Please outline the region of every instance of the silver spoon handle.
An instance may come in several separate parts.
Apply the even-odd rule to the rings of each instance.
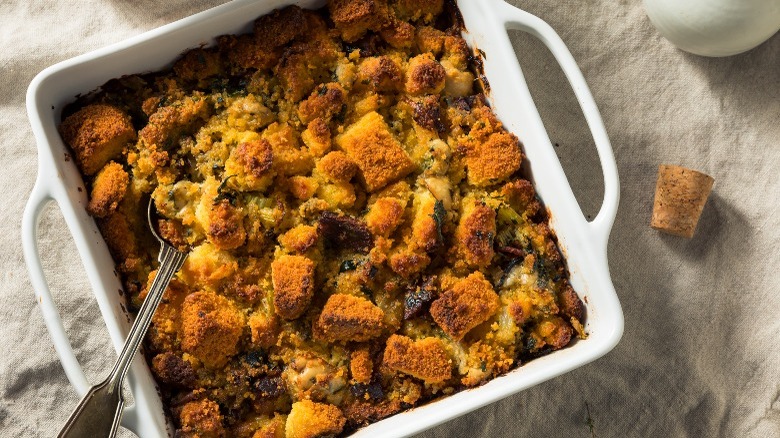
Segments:
[[[131,328],[130,332],[121,352],[108,378],[108,386],[119,389],[138,349],[144,338],[155,312],[172,277],[181,267],[186,257],[185,253],[180,252],[168,244],[163,244],[159,256],[160,265],[143,303]]]

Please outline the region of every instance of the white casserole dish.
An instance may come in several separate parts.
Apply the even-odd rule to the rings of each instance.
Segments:
[[[471,46],[484,52],[484,72],[490,84],[489,100],[500,119],[523,142],[537,191],[551,214],[551,225],[566,256],[572,285],[586,303],[588,339],[573,342],[569,347],[537,359],[483,385],[391,417],[360,430],[353,436],[403,436],[413,434],[586,364],[607,353],[618,343],[623,331],[623,314],[608,272],[607,243],[618,205],[619,185],[614,156],[596,105],[572,56],[556,33],[545,22],[500,0],[458,0],[466,27],[464,36]],[[62,108],[78,94],[92,91],[114,77],[166,68],[185,49],[211,43],[214,36],[250,31],[252,20],[272,10],[292,3],[308,9],[324,6],[325,0],[238,0],[192,16],[110,46],[62,62],[44,70],[30,84],[27,95],[27,109],[37,143],[39,160],[38,176],[23,215],[22,236],[24,254],[36,296],[66,374],[81,397],[90,386],[74,354],[45,279],[38,252],[36,230],[41,210],[50,201],[57,201],[73,237],[115,349],[120,350],[130,327],[130,318],[124,308],[121,287],[110,254],[92,218],[86,212],[87,197],[81,177],[57,131]],[[604,176],[605,196],[601,210],[592,222],[586,221],[573,194],[530,95],[506,32],[507,28],[527,31],[545,43],[559,62],[573,88],[594,137]],[[129,372],[129,383],[136,403],[126,410],[121,424],[143,438],[165,436],[172,431],[144,356],[138,354]]]

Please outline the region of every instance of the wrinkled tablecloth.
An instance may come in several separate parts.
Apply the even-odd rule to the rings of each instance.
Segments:
[[[659,36],[648,20],[639,1],[511,1],[549,22],[561,35],[581,67],[601,111],[614,148],[621,179],[621,204],[609,244],[610,269],[625,315],[625,333],[618,347],[600,360],[426,432],[423,437],[485,436],[572,437],[654,436],[665,437],[780,437],[780,98],[780,36],[747,53],[717,60],[683,53]],[[36,1],[7,0],[0,2],[0,182],[3,204],[0,210],[0,434],[4,437],[53,436],[78,400],[60,366],[36,303],[22,258],[20,242],[21,215],[36,174],[36,148],[25,110],[25,90],[35,74],[51,64],[123,39],[221,3],[217,0],[86,0]],[[524,33],[511,35],[541,114],[584,212],[593,217],[600,206],[603,184],[591,137],[571,91],[547,50]],[[49,206],[40,226],[40,246],[54,294],[80,361],[94,383],[116,359],[71,238],[55,206]],[[657,166],[662,163],[685,165],[712,175],[716,185],[692,241],[661,234],[649,227]]]

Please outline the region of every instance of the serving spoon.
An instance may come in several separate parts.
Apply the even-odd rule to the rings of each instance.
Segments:
[[[172,277],[182,266],[187,254],[179,251],[159,236],[152,221],[153,200],[150,200],[147,210],[147,220],[152,233],[162,246],[158,258],[160,264],[144,301],[131,328],[122,350],[109,376],[102,382],[92,387],[82,399],[58,435],[61,438],[89,438],[115,437],[123,411],[124,401],[122,393],[122,384],[131,363],[147,331],[153,316]]]

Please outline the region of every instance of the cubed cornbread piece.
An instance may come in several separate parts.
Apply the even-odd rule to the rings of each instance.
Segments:
[[[452,288],[445,291],[431,304],[430,313],[436,323],[451,337],[455,340],[460,340],[472,329],[492,316],[498,308],[500,303],[499,297],[481,272],[477,271],[456,283]]]
[[[384,364],[393,370],[407,374],[429,383],[441,383],[449,379],[452,374],[452,361],[440,340],[434,337],[430,337],[415,341],[408,337],[394,334],[387,340],[383,358]]]
[[[395,2],[394,7],[399,18],[406,20],[409,19],[414,21],[422,19],[423,21],[428,22],[432,20],[432,18],[442,12],[444,0],[399,0]]]
[[[182,324],[182,349],[196,357],[208,368],[217,368],[225,365],[230,357],[238,352],[238,342],[242,334],[245,323],[245,318],[236,305],[229,299],[211,292],[195,292],[187,296],[184,301],[181,312]]]
[[[376,92],[391,92],[401,90],[404,84],[403,79],[403,74],[401,68],[395,60],[389,56],[378,56],[364,59],[358,66],[357,79],[358,86],[366,85]]]
[[[519,169],[522,162],[523,157],[518,139],[513,134],[506,132],[498,132],[490,135],[485,142],[475,142],[475,146],[468,150],[466,157],[467,174],[469,183],[478,186],[488,186],[503,181]]]
[[[405,88],[408,93],[413,95],[430,94],[438,94],[444,89],[446,73],[443,68],[430,53],[427,53],[416,56],[409,60],[409,64],[407,70]]]
[[[139,131],[139,138],[147,148],[155,146],[160,150],[170,147],[172,142],[176,141],[181,134],[193,132],[207,121],[212,112],[212,108],[205,96],[196,94],[177,101],[169,105],[161,107],[149,116],[149,123]]]
[[[398,49],[409,49],[414,44],[415,28],[407,22],[395,19],[391,19],[380,31],[381,37],[392,47]]]
[[[85,107],[65,119],[60,126],[60,132],[65,142],[75,152],[77,165],[85,175],[93,175],[105,165],[111,159],[117,157],[125,146],[136,138],[136,133],[127,114],[114,106],[102,104],[94,104]]]
[[[291,5],[274,11],[257,19],[253,26],[255,41],[262,46],[270,49],[282,47],[308,31],[308,21],[306,20],[305,11],[296,5]]]
[[[342,112],[345,108],[347,93],[339,83],[328,83],[316,87],[309,97],[300,103],[298,109],[299,118],[303,123],[307,123],[316,118],[321,118],[327,122],[334,116]]]
[[[105,217],[115,211],[121,201],[124,197],[129,183],[129,176],[120,164],[112,161],[102,168],[96,177],[92,184],[92,189],[87,209],[90,214],[95,217]]]
[[[306,257],[294,255],[283,255],[272,262],[272,277],[274,293],[273,301],[276,314],[285,319],[292,320],[301,316],[308,306],[314,293],[314,262]]]
[[[291,229],[279,237],[280,244],[286,249],[291,252],[304,253],[317,244],[318,236],[318,231],[316,226],[300,225]]]
[[[343,40],[349,42],[357,40],[369,30],[379,30],[385,23],[388,18],[389,13],[386,0],[328,0],[328,8],[332,19],[337,28],[340,32]]]
[[[373,192],[405,176],[414,169],[414,164],[390,131],[382,116],[376,112],[370,112],[353,124],[341,135],[336,138],[336,143],[358,166],[368,191]]]
[[[319,184],[315,178],[306,176],[293,176],[288,179],[290,193],[298,200],[308,200],[314,196],[319,188]]]
[[[196,374],[190,363],[170,351],[159,354],[153,358],[151,366],[153,372],[157,379],[164,383],[178,387],[192,387],[196,382]]]
[[[217,403],[208,399],[203,399],[186,403],[181,409],[179,416],[179,421],[181,425],[181,432],[186,436],[205,438],[219,438],[225,436],[225,430],[223,424],[223,418],[221,414]]]
[[[292,404],[291,411],[286,420],[285,435],[286,438],[313,438],[327,436],[334,436],[340,434],[346,421],[341,411],[338,407],[328,404],[314,402],[310,400],[302,400]]]
[[[501,195],[511,208],[518,212],[526,211],[529,216],[533,216],[541,210],[541,205],[536,198],[535,190],[531,182],[525,179],[516,179],[503,185],[500,190]]]
[[[493,243],[496,232],[496,212],[481,201],[471,198],[467,198],[462,201],[462,210],[455,236],[457,247],[457,252],[468,265],[484,267],[490,263],[494,254]]]
[[[343,152],[339,151],[332,151],[320,159],[317,165],[317,170],[331,182],[349,182],[358,170],[357,164]]]
[[[368,228],[374,235],[379,236],[388,237],[398,226],[403,221],[404,205],[399,199],[388,197],[381,197],[373,203],[365,217]]]
[[[288,123],[275,123],[268,126],[268,128],[263,132],[262,137],[271,145],[273,156],[273,161],[272,166],[278,174],[285,175],[302,175],[307,173],[312,169],[314,164],[311,154],[306,148],[301,147],[300,141],[295,130]]]
[[[350,373],[353,380],[359,383],[368,384],[371,379],[373,371],[373,365],[368,348],[361,348],[350,353]]]
[[[407,248],[399,251],[390,256],[389,264],[392,270],[399,275],[405,278],[410,278],[424,269],[429,265],[431,260],[429,256],[422,252],[417,252]]]
[[[271,172],[273,160],[273,152],[270,144],[264,139],[259,139],[254,141],[242,142],[231,151],[229,156],[225,163],[224,173],[230,176],[229,182],[231,186],[236,187],[242,190],[255,191],[261,191],[267,188],[273,180],[273,173]]]
[[[321,338],[329,342],[340,341],[346,342],[348,341],[363,342],[377,337],[382,333],[384,312],[378,307],[365,298],[343,294],[334,294],[329,297],[314,327],[315,337]]]
[[[694,170],[672,165],[660,165],[659,168],[651,226],[656,229],[675,235],[690,238],[694,235],[699,219],[714,183],[714,178]]]
[[[533,327],[531,335],[535,339],[536,343],[535,348],[538,349],[547,346],[555,350],[562,348],[569,344],[573,333],[572,327],[563,319],[557,316],[547,317],[540,321]]]
[[[277,318],[275,315],[269,315],[262,312],[255,312],[249,317],[248,322],[250,330],[251,340],[253,344],[261,348],[269,348],[277,343],[279,332],[279,326]]]
[[[178,76],[185,80],[200,80],[220,74],[222,71],[222,66],[220,57],[220,53],[212,49],[197,48],[189,51],[173,65],[173,70]]]
[[[223,200],[212,205],[211,209],[208,213],[208,228],[206,231],[209,241],[216,247],[221,250],[228,250],[237,248],[243,244],[246,239],[246,232],[243,225],[243,214],[227,200]]]
[[[317,118],[308,123],[307,127],[301,134],[301,138],[304,143],[309,149],[312,154],[318,157],[322,156],[331,148],[331,132],[326,122],[322,118]]]

